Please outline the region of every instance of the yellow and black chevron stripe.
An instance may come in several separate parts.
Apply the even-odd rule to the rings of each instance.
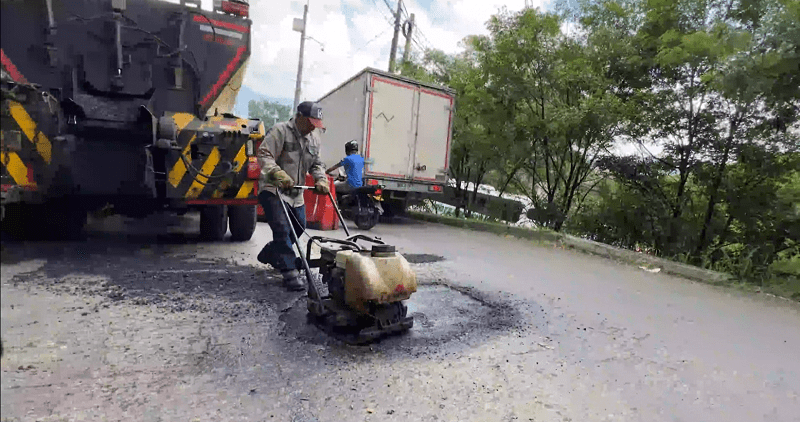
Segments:
[[[255,181],[247,179],[247,168],[248,158],[255,155],[256,146],[264,136],[264,125],[260,121],[229,117],[215,116],[202,121],[191,114],[178,113],[171,116],[178,129],[178,143],[182,151],[176,151],[168,157],[167,170],[167,197],[174,199],[197,200],[256,199]],[[41,101],[41,96],[27,95],[30,101],[22,102],[5,98],[2,105],[0,155],[0,179],[3,191],[15,188],[30,190],[45,190],[55,170],[51,166],[57,166],[51,140],[57,130],[51,108],[56,111],[58,104],[51,105]],[[202,175],[211,175],[211,181]],[[181,160],[181,154],[187,159]]]
[[[170,115],[178,128],[177,142],[181,152],[173,154],[167,168],[167,196],[171,198],[183,198],[189,201],[199,200],[256,199],[255,181],[247,179],[247,168],[248,158],[255,155],[255,146],[264,136],[264,125],[260,121],[220,116],[210,117],[206,120],[201,120],[188,113],[178,113]],[[251,132],[256,127],[258,132]],[[212,176],[209,180],[205,175]],[[251,147],[247,148],[249,140]]]
[[[52,163],[52,143],[48,136],[36,122],[36,118],[42,119],[41,104],[23,104],[17,101],[8,99],[3,102],[0,150],[0,161],[2,169],[0,174],[3,190],[7,190],[16,186],[23,189],[30,190],[38,189],[37,179],[40,183],[42,175],[46,173],[47,167]]]

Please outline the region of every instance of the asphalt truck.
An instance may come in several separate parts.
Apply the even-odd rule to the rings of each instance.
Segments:
[[[258,169],[256,150],[266,131],[262,121],[237,117],[230,113],[243,80],[251,50],[249,8],[245,0],[214,1],[213,10],[202,10],[200,1],[122,0],[3,0],[1,14],[2,50],[2,141],[0,145],[3,227],[17,235],[80,235],[89,211],[101,209],[137,218],[156,212],[200,212],[200,232],[203,238],[221,241],[230,229],[232,240],[248,240],[255,229]]]
[[[442,200],[447,182],[454,110],[455,92],[450,88],[419,81],[371,68],[366,68],[318,100],[325,114],[324,120],[326,129],[321,135],[322,145],[322,159],[329,167],[344,157],[344,144],[355,139],[359,144],[359,150],[365,159],[364,177],[367,184],[383,185],[382,193],[384,216],[400,215],[409,205],[414,205],[425,199]]]

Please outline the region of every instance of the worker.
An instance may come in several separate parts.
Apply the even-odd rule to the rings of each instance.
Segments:
[[[347,178],[346,182],[335,182],[335,188],[337,195],[342,194],[346,194],[354,189],[362,186],[363,171],[365,160],[358,152],[359,148],[357,140],[351,140],[345,144],[345,150],[346,156],[337,164],[332,167],[326,172],[330,174],[343,166],[346,172]]]
[[[307,171],[315,179],[314,192],[322,195],[330,193],[324,165],[320,159],[320,139],[316,128],[324,129],[321,108],[313,102],[304,102],[298,105],[296,115],[287,122],[281,122],[272,127],[258,148],[258,161],[261,168],[258,198],[273,234],[273,239],[263,247],[257,257],[258,261],[271,266],[282,273],[284,285],[288,290],[303,290],[306,285],[300,276],[290,231],[293,227],[298,237],[304,232],[306,224],[303,190],[292,188],[298,184],[303,184]],[[292,221],[288,222],[281,201],[286,204]]]

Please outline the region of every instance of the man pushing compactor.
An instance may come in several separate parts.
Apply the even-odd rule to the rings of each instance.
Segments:
[[[270,265],[281,272],[285,287],[291,290],[305,290],[305,282],[300,278],[289,230],[293,225],[298,237],[305,229],[306,223],[303,190],[293,188],[296,184],[304,184],[306,172],[311,174],[315,181],[315,193],[324,195],[330,193],[324,165],[320,159],[320,138],[315,129],[324,127],[322,121],[322,111],[314,102],[304,102],[298,105],[296,115],[287,122],[281,122],[272,127],[258,149],[258,161],[261,168],[258,198],[273,234],[273,240],[265,245],[257,256],[259,262]],[[287,221],[286,214],[282,208],[281,200],[286,203],[292,222]]]

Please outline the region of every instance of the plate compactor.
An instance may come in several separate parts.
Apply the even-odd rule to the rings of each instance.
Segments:
[[[407,308],[402,301],[408,299],[417,289],[417,279],[407,260],[390,245],[386,244],[378,237],[359,234],[351,235],[332,195],[327,193],[347,236],[345,240],[321,236],[311,236],[304,254],[293,225],[290,234],[299,254],[298,263],[305,272],[308,286],[307,308],[309,320],[330,335],[350,344],[365,344],[389,335],[405,332],[413,327],[413,317],[407,316]],[[314,241],[320,245],[320,258],[311,259],[311,248]],[[281,201],[288,222],[292,220],[285,203]],[[314,189],[307,186],[296,186],[295,189]],[[311,268],[319,268],[319,275],[312,273]],[[362,244],[370,243],[370,248]]]

